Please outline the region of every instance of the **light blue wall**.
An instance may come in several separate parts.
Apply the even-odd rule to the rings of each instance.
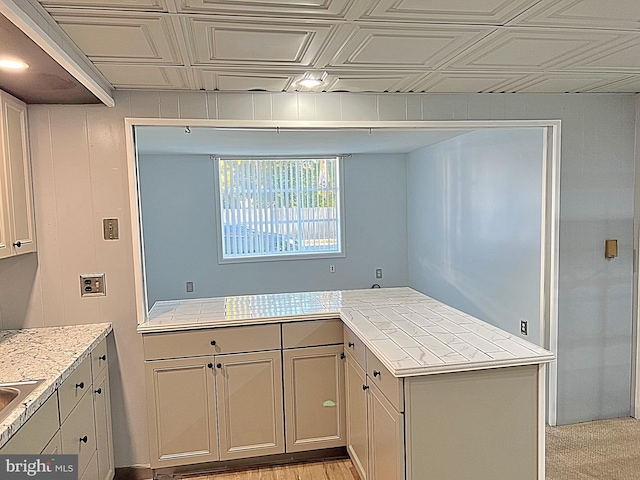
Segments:
[[[408,245],[410,285],[420,291],[512,333],[520,335],[520,319],[528,320],[528,340],[540,345],[540,273],[542,198],[543,128],[530,129],[484,130],[472,132],[417,151],[409,155],[408,170]]]
[[[367,288],[376,283],[386,286],[400,286],[408,284],[406,205],[406,155],[356,155],[344,159],[344,194],[346,221],[346,257],[330,259],[273,261],[219,265],[217,257],[216,219],[213,182],[213,163],[208,156],[193,155],[189,156],[140,156],[140,179],[147,286],[150,306],[156,300],[247,294],[362,288]],[[186,293],[185,283],[192,280],[195,285],[194,293]],[[375,268],[383,268],[384,274],[382,281],[375,279]],[[336,273],[329,273],[330,264],[336,265]]]

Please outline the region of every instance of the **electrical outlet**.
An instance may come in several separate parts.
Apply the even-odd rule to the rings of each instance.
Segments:
[[[520,330],[521,334],[526,335],[528,335],[528,321],[524,319],[521,319],[520,322]]]
[[[383,277],[383,269],[381,268],[376,268],[375,271],[375,278],[378,279],[382,279]]]
[[[189,293],[194,291],[194,282],[189,282],[191,281],[187,282],[186,283],[186,292],[188,292]]]
[[[336,272],[336,268],[335,265],[330,265],[330,270],[329,268],[330,273],[334,273]]]
[[[103,273],[101,274],[81,274],[80,279],[81,297],[92,296],[106,296],[106,291],[105,274]]]

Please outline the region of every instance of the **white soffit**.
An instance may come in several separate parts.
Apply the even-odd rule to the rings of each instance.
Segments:
[[[162,88],[237,91],[300,91],[295,82],[307,71],[328,72],[326,84],[312,91],[481,93],[486,92],[605,92],[624,80],[626,85],[634,85],[633,78],[640,78],[640,1],[632,0],[199,0],[39,0],[116,88],[145,88],[162,82]],[[145,81],[140,74],[143,65],[154,67],[156,73],[173,66],[182,71],[178,79]]]
[[[464,130],[413,130],[353,129],[298,130],[274,129],[252,131],[203,127],[190,127],[190,133],[185,133],[185,127],[139,126],[136,130],[136,146],[140,154],[176,155],[180,154],[191,155],[306,155],[407,153],[469,132]]]

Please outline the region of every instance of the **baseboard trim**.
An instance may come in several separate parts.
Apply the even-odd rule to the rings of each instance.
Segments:
[[[154,470],[157,479],[170,478],[177,475],[189,475],[223,473],[227,473],[262,466],[284,465],[294,463],[300,463],[324,460],[329,460],[349,458],[347,451],[345,447],[336,447],[327,449],[315,450],[296,453],[281,454],[266,456],[224,461],[211,462],[177,467],[167,467]],[[131,478],[131,480],[143,480],[140,478]]]
[[[116,468],[115,473],[114,480],[149,480],[153,479],[153,470],[149,467],[124,467],[120,468]]]

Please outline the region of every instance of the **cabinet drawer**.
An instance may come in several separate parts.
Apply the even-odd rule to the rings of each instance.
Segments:
[[[86,357],[67,379],[63,382],[58,391],[60,408],[60,422],[63,423],[79,401],[87,391],[91,390],[92,381],[91,372],[91,364],[90,357]]]
[[[55,434],[59,428],[57,395],[55,392],[45,402],[14,435],[5,445],[1,450],[1,454],[40,454]]]
[[[96,445],[94,421],[93,399],[92,395],[85,395],[68,417],[61,427],[62,453],[65,454],[78,455],[78,472],[84,472],[95,453],[96,449]]]
[[[104,370],[108,363],[107,352],[107,343],[105,338],[91,353],[92,371],[92,378],[96,380]]]
[[[349,352],[360,366],[364,370],[366,370],[366,348],[362,341],[351,331],[348,327],[344,326],[344,346],[345,350]]]
[[[145,334],[143,337],[145,358],[147,360],[210,355],[225,353],[235,353],[277,349],[281,348],[280,333],[280,326],[276,324],[229,327],[192,331],[151,334]]]
[[[290,348],[339,344],[343,342],[343,324],[341,320],[337,319],[331,320],[315,320],[286,323],[282,323],[282,336],[283,348]]]
[[[394,377],[389,371],[378,359],[374,354],[367,350],[366,355],[367,372],[369,382],[375,384],[395,408],[399,412],[404,412],[403,389],[403,379]]]

